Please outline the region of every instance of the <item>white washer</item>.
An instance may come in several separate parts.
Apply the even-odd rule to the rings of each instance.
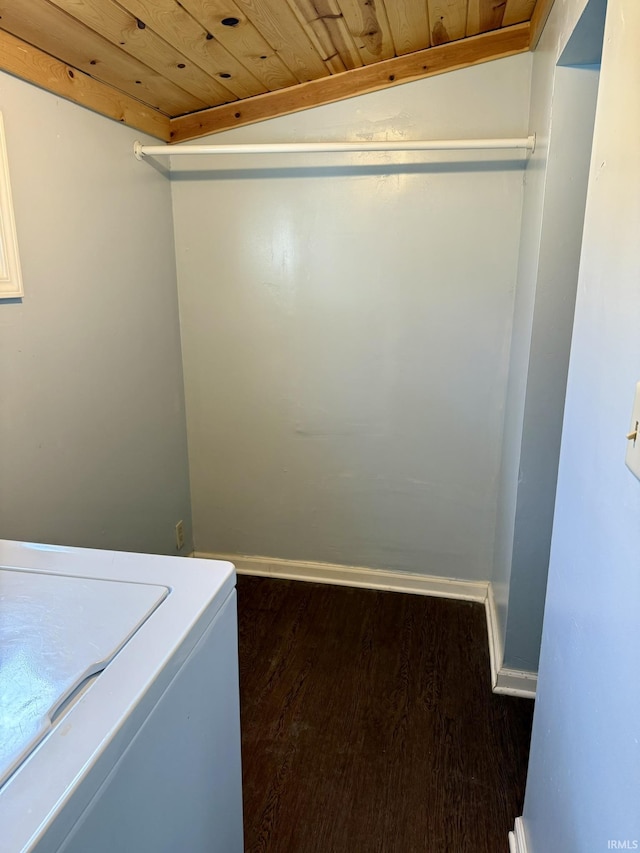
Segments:
[[[235,572],[231,563],[0,541],[0,853],[114,853],[242,853],[243,845]]]

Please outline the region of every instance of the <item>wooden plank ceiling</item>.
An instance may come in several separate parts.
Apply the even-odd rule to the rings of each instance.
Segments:
[[[39,86],[167,141],[181,141],[494,59],[523,52],[534,46],[554,0],[239,0],[0,0],[0,68]]]

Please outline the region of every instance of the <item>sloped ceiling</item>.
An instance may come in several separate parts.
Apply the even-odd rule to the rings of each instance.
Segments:
[[[533,49],[554,0],[239,0],[0,0],[0,69],[166,141],[181,141],[308,108]]]

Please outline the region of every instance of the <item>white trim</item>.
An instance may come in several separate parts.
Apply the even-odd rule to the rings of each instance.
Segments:
[[[527,845],[523,819],[521,816],[515,819],[514,831],[509,833],[509,841],[510,853],[527,853]]]
[[[0,299],[23,298],[23,288],[16,229],[10,183],[7,152],[2,115],[0,112]]]
[[[504,657],[502,637],[499,627],[496,605],[492,587],[489,583],[485,603],[491,672],[492,689],[494,693],[529,698],[535,698],[537,683],[537,673],[529,671],[511,669],[503,666]]]
[[[537,686],[537,673],[530,671],[509,669],[503,666],[498,672],[497,680],[492,686],[493,692],[499,694],[508,695],[525,698],[535,699]]]
[[[286,560],[272,558],[235,555],[221,555],[195,551],[194,556],[199,558],[225,560],[235,564],[238,574],[250,575],[354,587],[384,590],[474,601],[484,603],[487,596],[488,583],[467,581],[417,574],[315,562]]]
[[[492,586],[490,583],[485,604],[491,673],[492,687],[494,688],[497,683],[499,670],[502,666],[503,658],[503,647],[501,634],[497,617],[497,610]]]
[[[486,612],[492,687],[494,693],[530,698],[535,698],[537,673],[508,669],[503,666],[503,648],[497,620],[496,607],[491,583],[484,581],[470,581],[426,575],[308,561],[297,561],[256,556],[222,554],[194,551],[191,556],[198,558],[228,561],[234,564],[239,574],[389,591],[393,591],[484,603]]]

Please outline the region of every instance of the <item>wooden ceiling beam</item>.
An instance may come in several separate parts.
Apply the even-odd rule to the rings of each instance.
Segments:
[[[0,69],[71,101],[165,141],[169,140],[169,118],[164,114],[62,62],[0,29]]]
[[[531,19],[530,51],[535,51],[543,31],[545,25],[554,4],[554,0],[537,0]]]
[[[344,73],[246,99],[240,102],[220,106],[171,119],[170,126],[171,142],[179,142],[284,115],[446,72],[525,52],[529,49],[530,27],[529,22],[427,49],[348,71]]]

